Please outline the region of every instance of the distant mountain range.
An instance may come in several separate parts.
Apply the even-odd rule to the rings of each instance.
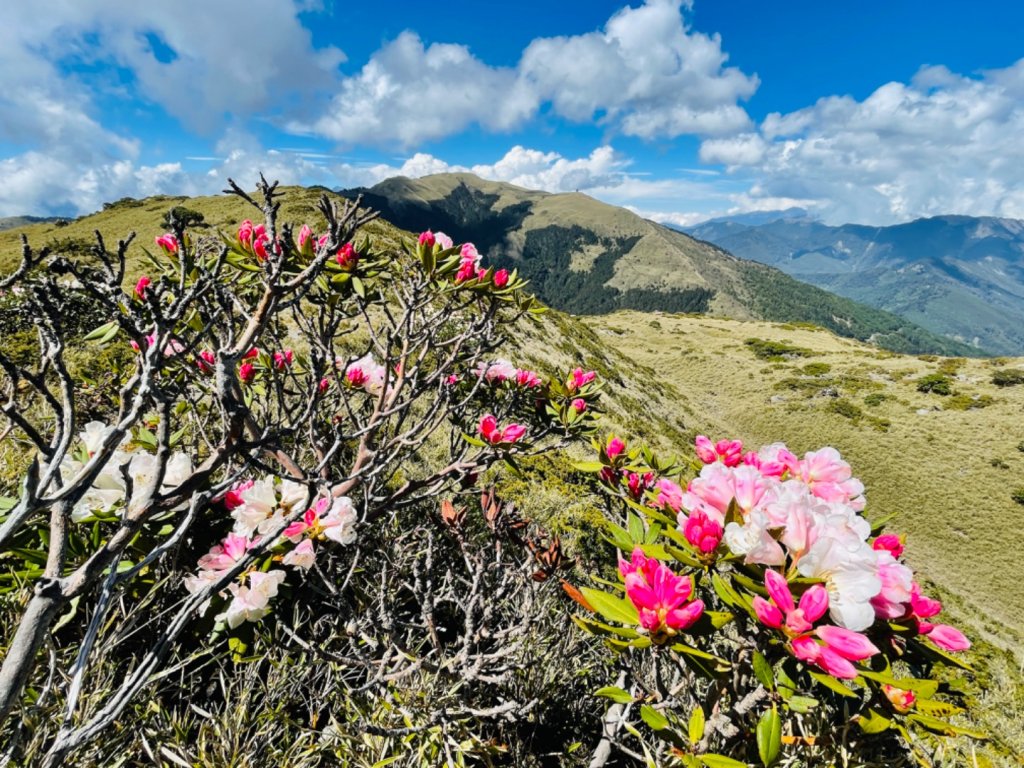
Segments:
[[[0,231],[38,223],[46,223],[58,221],[60,217],[43,217],[27,215],[18,216],[0,217]]]
[[[989,217],[940,216],[887,227],[854,225],[828,226],[788,211],[757,215],[758,219],[741,218],[713,220],[685,229],[696,238],[713,243],[741,257],[774,266],[797,278],[836,293],[900,315],[940,335],[952,337],[999,355],[1024,355],[1024,221]]]
[[[929,332],[903,318],[840,297],[791,278],[779,270],[733,256],[725,250],[578,193],[554,194],[527,190],[505,183],[486,181],[470,174],[440,174],[417,179],[394,177],[371,188],[342,191],[348,198],[362,193],[366,205],[380,211],[385,219],[408,231],[443,230],[459,241],[473,241],[491,264],[518,269],[548,305],[576,314],[595,314],[624,309],[706,313],[736,318],[809,323],[827,328],[840,335],[869,341],[897,351],[951,354],[978,354],[976,349]]]

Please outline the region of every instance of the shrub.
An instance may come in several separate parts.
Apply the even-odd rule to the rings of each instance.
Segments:
[[[204,214],[200,212],[181,206],[175,206],[165,213],[161,221],[161,226],[165,229],[172,230],[176,224],[183,229],[203,227],[206,226]]]
[[[749,338],[744,343],[758,358],[766,360],[779,361],[789,358],[810,356],[814,354],[811,350],[794,346],[785,342],[753,338]]]
[[[962,411],[980,409],[987,407],[995,402],[994,398],[987,394],[978,395],[956,394],[948,399],[944,404],[944,410],[958,410]]]
[[[992,383],[1000,387],[1006,387],[1015,386],[1024,383],[1024,370],[1018,369],[1002,369],[994,372],[992,376]]]
[[[1024,487],[1013,490],[1011,494],[1011,499],[1019,504],[1024,505]]]
[[[864,396],[863,400],[864,404],[870,407],[875,407],[879,405],[890,398],[890,396],[884,393],[878,392],[874,392]]]
[[[831,371],[831,367],[828,363],[820,362],[812,362],[802,367],[799,371],[805,375],[812,376],[821,376],[827,374]]]
[[[218,238],[159,236],[150,273],[125,290],[126,241],[103,262],[25,251],[22,268],[0,284],[21,290],[21,314],[40,340],[37,348],[0,349],[8,426],[34,463],[3,510],[0,621],[0,741],[19,765],[107,764],[149,751],[143,729],[162,745],[169,733],[196,765],[201,748],[216,753],[207,764],[239,764],[230,744],[240,739],[251,764],[332,764],[353,758],[390,762],[411,752],[436,765],[450,749],[483,761],[502,743],[520,765],[535,742],[555,752],[586,736],[559,723],[563,709],[598,719],[584,667],[563,680],[558,673],[589,653],[557,607],[559,575],[573,564],[558,537],[477,482],[521,461],[594,433],[601,387],[594,372],[578,368],[543,376],[494,356],[511,325],[542,311],[516,276],[484,266],[472,243],[458,248],[439,233],[394,250],[357,237],[373,213],[323,197],[324,237],[279,226],[277,186],[261,182],[259,202],[232,184],[234,192],[262,212],[266,225],[244,222],[226,249]],[[201,701],[205,720],[233,722],[234,734],[204,747],[190,705]],[[64,308],[82,304],[81,317],[102,321],[79,341]],[[161,703],[154,709],[139,699],[145,691]]]
[[[849,419],[855,422],[859,421],[864,415],[863,411],[851,401],[842,398],[838,398],[829,403],[829,409],[831,412]]]
[[[917,380],[916,387],[919,392],[935,394],[942,396],[948,396],[953,394],[952,383],[948,376],[936,373],[924,376]]]

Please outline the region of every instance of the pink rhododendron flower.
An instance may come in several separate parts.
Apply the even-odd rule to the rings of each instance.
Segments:
[[[269,238],[266,233],[264,224],[254,225],[252,221],[247,219],[239,226],[237,239],[243,250],[257,257],[260,262],[265,261],[268,255],[266,247],[269,243]]]
[[[510,424],[503,428],[499,428],[496,418],[492,414],[487,414],[482,417],[478,427],[479,434],[489,443],[493,445],[506,444],[511,444],[520,440],[526,434],[526,427],[518,424]]]
[[[713,444],[709,438],[703,435],[698,435],[695,441],[696,452],[701,461],[706,464],[710,464],[719,461],[732,468],[740,464],[743,456],[742,451],[742,442],[737,440],[722,440],[717,443]]]
[[[255,358],[259,356],[259,348],[253,347],[248,350],[243,356],[243,360],[250,360]]]
[[[431,248],[435,245],[436,239],[433,233],[429,229],[419,235],[418,244],[426,248]]]
[[[587,404],[585,400],[581,398],[577,398],[572,401],[571,405],[572,409],[579,413],[584,413],[587,407]]]
[[[303,570],[309,569],[315,562],[315,552],[313,544],[311,540],[305,539],[283,557],[282,563]]]
[[[359,255],[350,242],[344,244],[338,251],[335,258],[337,264],[344,270],[351,270],[358,262]]]
[[[971,647],[971,643],[962,632],[949,625],[928,623],[923,621],[918,623],[919,632],[929,638],[935,645],[944,650],[953,652],[966,650]]]
[[[858,512],[864,508],[863,485],[859,480],[852,478],[849,464],[842,460],[838,451],[831,447],[827,447],[815,452],[808,452],[795,468],[791,468],[791,472],[806,483],[814,495],[827,501],[846,503]]]
[[[233,629],[245,621],[255,622],[261,620],[270,610],[268,601],[277,595],[278,588],[285,578],[285,572],[277,570],[273,570],[265,573],[257,571],[248,573],[249,586],[241,586],[234,582],[228,587],[234,597],[226,610],[225,617],[228,625]]]
[[[499,288],[503,288],[508,284],[509,278],[509,272],[505,269],[499,269],[494,274],[492,279],[495,287]]]
[[[569,375],[566,382],[566,387],[570,392],[574,392],[595,380],[597,373],[593,371],[585,372],[580,368],[575,368]]]
[[[823,643],[819,644],[809,633],[792,639],[790,645],[794,655],[806,663],[815,665],[834,677],[841,679],[854,679],[857,675],[857,670],[852,662],[864,660],[880,652],[863,634],[832,625],[824,625],[815,629],[814,633]]]
[[[649,631],[654,642],[663,642],[676,633],[689,627],[702,615],[704,608],[703,601],[693,599],[693,582],[691,577],[678,576],[668,567],[653,558],[647,558],[638,546],[632,553],[630,561],[620,560],[619,565],[620,572],[624,578],[626,596],[638,610],[640,626]]]
[[[627,488],[630,495],[635,499],[640,499],[646,491],[654,487],[655,477],[652,472],[648,472],[641,475],[630,471],[627,476]]]
[[[198,562],[200,569],[218,572],[226,571],[235,565],[244,556],[247,551],[257,544],[259,540],[254,540],[230,532],[221,543],[211,548],[208,554],[201,557]]]
[[[889,550],[876,548],[877,558],[877,572],[882,584],[880,593],[871,599],[871,603],[874,608],[876,616],[886,619],[897,619],[903,617],[906,612],[907,604],[911,602],[912,596],[912,583],[913,575],[910,569],[896,560]]]
[[[904,550],[904,543],[901,536],[894,534],[885,534],[877,537],[872,543],[873,550],[885,550],[891,553],[894,558],[899,558],[902,554]]]
[[[721,542],[723,534],[723,528],[717,521],[710,519],[703,511],[697,510],[687,517],[682,525],[683,534],[689,543],[699,552],[703,554],[708,554],[714,551]]]
[[[176,237],[171,233],[167,233],[155,238],[155,243],[164,251],[166,255],[175,255],[178,251],[178,243]]]
[[[605,449],[605,452],[609,459],[614,461],[618,456],[622,454],[626,447],[624,442],[617,437],[612,437],[608,442]]]
[[[515,375],[515,379],[517,386],[525,388],[537,388],[542,386],[543,382],[537,373],[529,370],[521,369],[517,369]]]
[[[318,390],[320,394],[325,393],[329,387],[330,383],[328,378],[324,377],[319,381],[318,386]]]
[[[655,506],[663,509],[668,508],[674,512],[678,513],[682,505],[683,492],[679,485],[667,478],[663,478],[658,480],[655,486],[657,493],[654,502]]]
[[[292,365],[294,358],[293,350],[288,350],[280,351],[273,353],[273,364],[276,369],[281,370]]]
[[[319,524],[323,530],[325,537],[340,544],[345,545],[353,543],[357,537],[356,527],[358,519],[353,503],[349,497],[342,496],[329,501],[329,505],[322,514]]]
[[[140,300],[144,300],[146,296],[146,291],[152,280],[147,276],[145,276],[140,277],[134,288],[134,297]]]
[[[386,369],[375,361],[370,353],[349,364],[345,371],[345,380],[350,386],[363,389],[370,394],[377,395],[382,391],[387,374]]]
[[[243,482],[237,483],[226,493],[223,499],[224,504],[228,511],[232,511],[237,507],[241,506],[244,502],[242,494],[253,486],[254,480],[248,480]]]
[[[489,364],[482,361],[476,367],[475,372],[478,377],[483,377],[486,382],[491,383],[500,383],[512,379],[518,381],[519,369],[509,361],[504,359],[499,359]]]
[[[809,632],[813,626],[826,612],[829,602],[827,590],[820,584],[813,585],[804,592],[797,605],[794,600],[788,583],[784,576],[772,569],[766,569],[764,581],[770,600],[755,596],[753,600],[753,607],[758,618],[765,625],[782,631],[791,637]]]
[[[240,365],[238,373],[241,381],[247,384],[252,383],[255,377],[256,371],[254,365],[247,362]]]
[[[213,372],[216,362],[216,357],[212,350],[208,349],[204,349],[198,353],[196,361],[197,366],[202,373],[208,374]]]
[[[451,248],[454,246],[453,240],[446,234],[441,231],[434,233],[435,242],[440,246],[443,251]]]
[[[312,256],[314,253],[314,244],[316,241],[316,237],[312,230],[307,224],[303,224],[298,235],[297,243],[299,251],[305,256]]]
[[[910,711],[913,707],[916,701],[916,696],[912,691],[904,690],[889,684],[883,684],[882,689],[883,693],[895,711],[904,714]]]

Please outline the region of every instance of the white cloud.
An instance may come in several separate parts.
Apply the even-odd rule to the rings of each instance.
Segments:
[[[1024,58],[1012,66],[971,77],[956,74],[943,67],[925,67],[909,83],[887,82],[861,102],[847,96],[830,96],[794,113],[768,115],[757,134],[705,141],[700,151],[703,161],[722,163],[757,179],[744,204],[750,206],[777,198],[816,202],[821,215],[830,222],[856,221],[885,224],[922,216],[951,213],[1024,217]]]
[[[159,105],[191,129],[207,132],[219,126],[228,114],[237,116],[297,107],[303,97],[333,84],[343,53],[334,47],[314,49],[311,34],[297,18],[301,8],[290,0],[249,0],[243,10],[233,4],[196,0],[179,0],[173,3],[140,3],[133,0],[53,0],[43,7],[30,0],[8,0],[0,5],[0,65],[4,72],[4,94],[0,98],[0,112],[16,116],[22,88],[37,88],[53,101],[70,105],[80,113],[90,112],[86,88],[117,93],[127,89],[144,102]],[[111,79],[111,64],[129,71],[128,86]],[[21,126],[7,124],[0,132],[13,133]],[[74,68],[82,63],[92,74]],[[61,71],[70,66],[72,75]]]
[[[650,0],[640,8],[625,7],[610,18],[603,30],[579,35],[535,39],[526,47],[516,68],[490,66],[463,45],[425,44],[409,30],[377,51],[359,73],[345,79],[326,113],[314,120],[291,120],[289,129],[352,144],[399,144],[406,147],[458,133],[475,124],[489,131],[510,131],[523,125],[548,104],[553,113],[574,122],[598,121],[615,132],[645,138],[672,137],[684,134],[714,135],[748,129],[751,120],[737,102],[754,94],[759,80],[727,65],[720,38],[688,30],[679,0]]]

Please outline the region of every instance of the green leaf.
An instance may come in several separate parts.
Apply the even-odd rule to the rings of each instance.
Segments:
[[[702,739],[705,726],[705,716],[702,707],[698,704],[691,715],[688,725],[688,737],[691,745],[697,745]]]
[[[748,768],[747,764],[725,756],[716,754],[706,754],[699,756],[700,761],[710,768]]]
[[[364,285],[361,279],[356,276],[352,276],[352,285],[355,292],[360,298],[365,298],[366,294]]]
[[[595,620],[580,616],[575,615],[570,618],[582,629],[593,634],[604,636],[612,635],[630,640],[641,637],[635,629],[624,627],[612,626]]]
[[[770,691],[775,691],[775,677],[771,666],[763,654],[755,650],[753,657],[753,670],[756,678],[764,687]]]
[[[583,462],[575,462],[572,464],[573,468],[579,471],[589,473],[596,473],[601,471],[606,465],[599,461],[585,461]]]
[[[776,706],[774,704],[771,709],[765,712],[758,721],[756,728],[756,738],[759,756],[763,765],[767,768],[775,763],[778,759],[781,748],[781,720]]]
[[[920,713],[931,716],[942,717],[950,717],[963,712],[965,710],[950,703],[918,698],[914,706]]]
[[[628,692],[621,688],[614,686],[607,686],[601,688],[594,692],[594,695],[608,698],[617,703],[622,704],[633,702],[633,696]]]
[[[102,325],[95,329],[84,337],[83,341],[97,341],[99,344],[113,330],[115,335],[119,327],[119,323],[115,320]]]
[[[843,696],[854,698],[858,698],[858,694],[853,690],[833,677],[826,674],[808,670],[810,676],[819,683],[833,691]]]
[[[464,433],[463,432],[462,436],[465,441],[471,445],[478,447],[486,447],[487,443],[480,439]]]
[[[587,587],[579,589],[591,606],[606,619],[629,625],[638,625],[639,617],[636,607],[627,599],[616,597],[600,590]]]
[[[790,695],[787,700],[787,703],[792,710],[802,714],[809,712],[820,704],[819,700],[809,697],[794,695]]]
[[[643,704],[640,709],[640,713],[641,717],[646,724],[654,730],[658,731],[668,727],[669,723],[668,719],[649,705]]]
[[[639,515],[629,514],[627,520],[627,526],[630,537],[633,542],[639,543],[643,542],[645,534],[645,530],[643,522]]]
[[[909,714],[908,719],[917,723],[934,732],[951,736],[962,735],[981,740],[988,739],[987,735],[981,732],[963,728],[927,715],[921,714]]]
[[[867,734],[874,734],[881,733],[889,729],[892,725],[892,720],[874,709],[870,709],[867,713],[861,715],[856,718],[856,722],[862,731]]]
[[[911,691],[924,698],[931,698],[938,691],[939,683],[935,680],[911,678],[895,678],[889,675],[868,670],[860,670],[861,676],[871,680],[905,690]]]

